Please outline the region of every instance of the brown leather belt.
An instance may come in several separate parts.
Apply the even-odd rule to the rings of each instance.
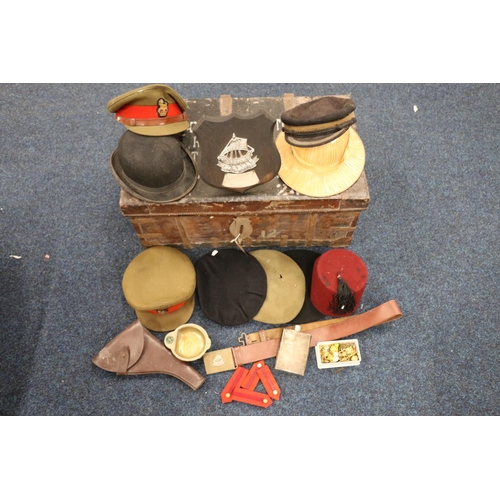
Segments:
[[[243,334],[243,339],[247,345],[240,346],[206,353],[204,357],[205,369],[208,374],[232,370],[239,366],[271,358],[276,357],[279,349],[282,332],[282,327],[249,334]],[[402,317],[402,313],[396,301],[391,300],[367,312],[347,317],[322,321],[301,325],[301,331],[311,334],[311,340],[310,347],[314,347],[320,342],[340,339],[360,332],[370,328],[394,321]]]

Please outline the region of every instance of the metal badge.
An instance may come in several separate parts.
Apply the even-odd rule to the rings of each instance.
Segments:
[[[203,358],[206,374],[213,374],[237,369],[236,368],[236,365],[234,360],[232,348],[228,348],[220,350],[206,352]]]

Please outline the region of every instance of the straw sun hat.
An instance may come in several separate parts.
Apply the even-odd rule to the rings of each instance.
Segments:
[[[293,146],[286,142],[283,132],[279,134],[276,143],[281,156],[282,162],[279,175],[288,186],[300,194],[313,197],[329,197],[340,193],[348,189],[357,182],[363,171],[365,163],[365,149],[362,141],[356,131],[352,127],[332,142],[318,147],[306,148]]]

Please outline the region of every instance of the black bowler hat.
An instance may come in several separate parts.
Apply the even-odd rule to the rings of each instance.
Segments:
[[[201,257],[195,264],[198,301],[202,311],[209,319],[223,326],[236,326],[250,321],[261,309],[267,294],[267,280],[265,271],[257,259],[250,255],[235,249],[221,249]]]
[[[315,261],[322,254],[309,250],[296,249],[283,252],[293,259],[297,263],[304,273],[306,280],[306,295],[304,304],[300,312],[292,322],[294,324],[303,324],[318,321],[324,318],[323,314],[315,308],[311,301],[310,296],[312,276]]]
[[[127,191],[134,196],[145,201],[156,203],[166,203],[180,199],[189,193],[194,187],[197,181],[197,172],[193,161],[189,153],[182,143],[175,136],[160,136],[156,137],[137,134],[127,130],[121,138],[117,148],[111,158],[111,169],[116,181]]]

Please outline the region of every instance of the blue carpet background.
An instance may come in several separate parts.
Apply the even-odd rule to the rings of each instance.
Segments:
[[[90,361],[108,341],[136,319],[122,295],[121,280],[126,266],[142,249],[131,225],[118,209],[119,189],[109,170],[109,158],[124,130],[105,109],[108,100],[143,83],[127,84],[0,84],[0,148],[0,414],[21,416],[70,415],[346,415],[498,415],[500,407],[499,328],[499,212],[500,164],[499,84],[194,84],[168,83],[185,98],[270,96],[291,92],[300,95],[351,94],[357,105],[358,130],[367,150],[366,170],[371,198],[368,210],[361,215],[350,249],[366,260],[370,276],[363,300],[364,311],[395,298],[405,315],[401,320],[357,334],[363,358],[362,365],[338,372],[317,369],[312,349],[305,377],[274,371],[282,390],[282,399],[265,410],[241,404],[221,405],[219,395],[231,373],[211,375],[197,392],[173,378],[162,375],[119,377],[96,368]],[[253,322],[238,328],[223,328],[207,320],[197,307],[191,321],[201,324],[211,334],[214,349],[236,345],[240,331],[256,331],[264,325]],[[187,251],[193,262],[210,250]],[[194,366],[204,372],[202,361]]]

